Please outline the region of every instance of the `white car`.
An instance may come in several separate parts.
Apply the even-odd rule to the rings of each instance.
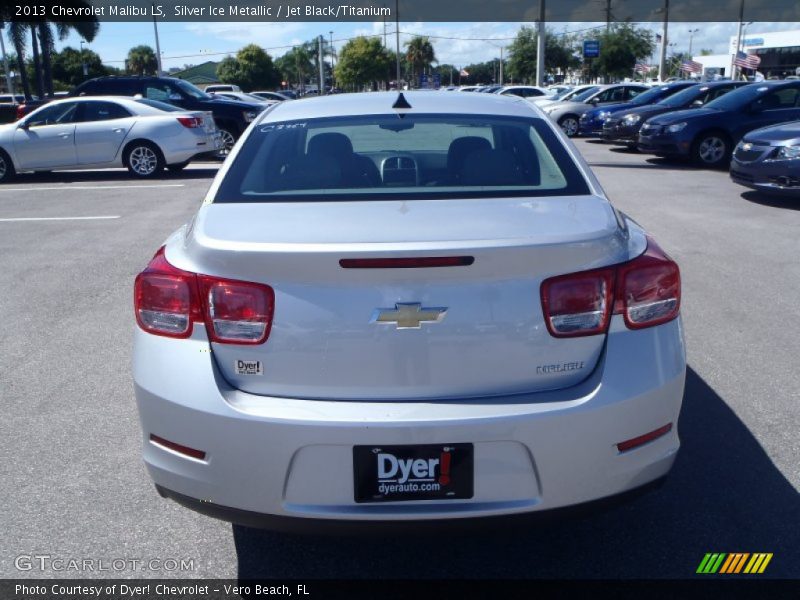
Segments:
[[[289,96],[279,92],[265,91],[255,91],[250,93],[251,96],[254,96],[264,100],[275,102],[280,102],[289,100],[293,99]]]
[[[599,85],[580,85],[570,89],[562,91],[554,95],[543,97],[534,97],[527,100],[531,102],[543,109],[559,102],[565,102],[570,101],[575,97],[590,90],[599,89]]]
[[[636,223],[612,207],[588,165],[555,124],[529,103],[492,94],[375,93],[337,95],[278,105],[257,117],[223,165],[196,215],[167,239],[135,281],[133,375],[146,466],[160,493],[201,512],[244,524],[319,530],[335,522],[416,522],[545,512],[649,487],[669,472],[679,447],[677,431],[686,367],[680,315],[680,276],[678,267]]]
[[[526,98],[546,97],[554,95],[546,89],[535,86],[523,85],[513,85],[511,86],[505,86],[492,93],[503,95],[511,95]]]
[[[211,95],[218,98],[240,102],[261,104],[262,105],[269,106],[276,103],[278,101],[268,99],[248,93],[231,91],[220,91],[218,92],[213,92]]]
[[[187,111],[153,100],[112,96],[97,96],[57,100],[44,105],[17,122],[0,126],[0,182],[7,181],[20,171],[39,171],[126,167],[134,177],[144,178],[156,176],[166,168],[172,171],[181,171],[192,159],[220,150],[221,141],[210,113]]]
[[[204,91],[209,94],[219,92],[242,92],[241,88],[237,85],[231,84],[213,84],[205,87]]]

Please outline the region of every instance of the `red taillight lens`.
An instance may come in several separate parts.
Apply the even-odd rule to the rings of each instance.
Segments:
[[[203,123],[203,119],[200,117],[177,117],[178,122],[182,125],[187,128],[197,128],[202,127]]]
[[[545,280],[541,287],[541,300],[547,327],[553,337],[575,337],[606,333],[612,312],[623,315],[627,328],[639,329],[664,323],[678,317],[680,305],[680,274],[677,264],[668,257],[652,239],[648,238],[648,247],[644,254],[629,262],[612,267],[559,276]]]
[[[191,335],[193,322],[204,322],[211,341],[220,343],[257,344],[263,343],[269,337],[274,309],[274,292],[270,286],[255,283],[227,280],[180,270],[166,261],[163,246],[156,254],[146,269],[136,277],[134,292],[134,304],[137,323],[143,330],[153,334],[184,339]]]
[[[146,269],[136,277],[134,291],[134,303],[137,322],[142,329],[149,332],[170,337],[185,338],[191,335],[193,321],[198,320],[200,315],[194,274],[176,268],[165,260],[163,246],[156,254]]]
[[[638,329],[657,325],[672,320],[679,314],[681,290],[679,269],[676,263],[670,259],[653,240],[649,239],[646,252],[632,261],[619,266],[618,273],[615,313],[623,314],[627,328]]]
[[[246,344],[260,344],[266,340],[270,331],[274,306],[274,292],[269,286],[253,283],[222,280],[201,276],[200,281],[204,291],[204,299],[207,303],[206,322],[210,325],[208,331],[211,341]]]
[[[26,106],[25,104],[21,104],[16,107],[16,118],[17,120],[21,119],[25,116],[26,110]]]

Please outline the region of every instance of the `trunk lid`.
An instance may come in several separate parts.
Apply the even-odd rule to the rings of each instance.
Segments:
[[[628,242],[609,203],[598,196],[568,198],[292,203],[207,204],[184,232],[183,243],[169,243],[166,258],[178,268],[211,275],[268,284],[275,290],[275,314],[268,342],[257,346],[213,344],[211,349],[221,372],[232,385],[249,393],[295,398],[385,400],[465,398],[522,393],[561,388],[578,383],[590,374],[602,351],[605,335],[557,340],[547,332],[538,288],[544,278],[618,263],[628,259]],[[340,266],[340,259],[465,256],[474,257],[473,265],[452,267],[353,269]],[[420,309],[447,309],[439,322],[422,322],[420,329],[398,329],[396,323],[374,323],[377,311],[391,321],[398,304],[418,303]],[[239,361],[260,361],[261,374],[237,374]]]

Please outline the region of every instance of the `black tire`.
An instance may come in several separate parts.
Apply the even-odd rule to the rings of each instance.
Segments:
[[[185,161],[185,162],[167,165],[167,170],[173,173],[178,173],[185,169],[188,165],[190,161]]]
[[[567,137],[571,138],[577,136],[579,129],[579,118],[575,115],[569,114],[559,118],[558,124]]]
[[[699,135],[692,145],[691,154],[692,160],[697,166],[709,168],[724,168],[728,163],[732,153],[732,145],[730,139],[724,132],[718,131],[709,131]]]
[[[0,184],[13,180],[16,174],[13,164],[8,154],[4,151],[0,149]]]
[[[227,157],[236,141],[238,137],[232,128],[228,126],[220,126],[217,128],[222,139],[222,146],[218,153],[219,156],[223,158]]]
[[[154,144],[145,140],[137,140],[129,144],[126,148],[124,154],[123,163],[132,175],[137,178],[144,179],[155,177],[159,175],[163,170],[165,166],[165,162],[162,154],[159,148]]]

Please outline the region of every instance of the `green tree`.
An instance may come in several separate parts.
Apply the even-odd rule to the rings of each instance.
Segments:
[[[275,59],[274,64],[276,68],[280,73],[283,80],[296,83],[298,87],[302,87],[306,82],[308,77],[315,72],[315,68],[311,58],[311,54],[304,45],[294,47],[282,56]]]
[[[423,73],[426,69],[430,68],[432,63],[437,62],[434,49],[428,37],[422,36],[415,36],[405,44],[406,48],[405,56],[411,68],[411,81],[416,81],[417,75]]]
[[[236,57],[225,57],[217,67],[217,75],[221,82],[235,84],[248,91],[275,88],[281,83],[280,74],[276,68],[269,54],[260,46],[253,44],[249,44],[238,51]]]
[[[146,75],[155,75],[158,68],[158,62],[155,52],[152,47],[145,45],[138,45],[129,50],[125,63],[125,68],[128,73],[141,76]]]
[[[392,56],[384,49],[379,39],[360,36],[349,40],[341,49],[339,53],[339,59],[335,70],[336,80],[340,85],[357,89],[369,84],[374,88],[377,81],[386,81],[394,64]]]
[[[85,49],[81,51],[68,46],[60,52],[53,54],[52,61],[52,74],[57,88],[59,83],[66,87],[74,87],[88,79],[107,75],[111,73],[110,69],[102,64],[100,56],[91,50]],[[87,68],[87,75],[84,75],[83,68],[84,63]]]
[[[602,73],[611,78],[619,78],[630,76],[637,61],[645,59],[651,55],[655,46],[652,32],[647,29],[636,27],[629,23],[618,23],[613,25],[609,31],[601,33],[597,38],[600,42],[600,56],[593,61],[593,70],[597,73]]]
[[[472,85],[481,84],[487,84],[494,81],[494,69],[495,71],[494,61],[490,61],[486,62],[470,64],[463,68],[469,75],[460,78],[460,83],[464,85],[468,84]]]
[[[535,30],[529,26],[522,26],[518,32],[513,42],[509,45],[508,52],[508,75],[516,81],[528,83],[535,80],[536,76],[537,56],[537,36]]]
[[[699,55],[702,56],[708,56],[713,55],[714,52],[713,49],[710,49],[706,48],[701,50]]]

